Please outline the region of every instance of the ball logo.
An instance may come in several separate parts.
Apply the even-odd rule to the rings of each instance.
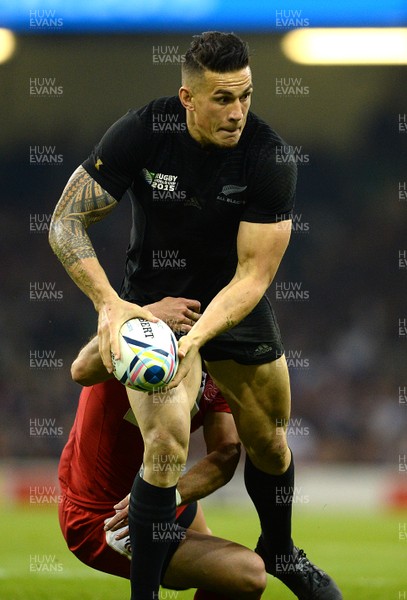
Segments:
[[[178,364],[177,342],[171,329],[162,321],[155,323],[141,319],[132,319],[124,323],[120,331],[120,359],[112,356],[115,377],[123,384],[128,387],[136,390],[148,392],[154,391],[168,385],[175,375]]]

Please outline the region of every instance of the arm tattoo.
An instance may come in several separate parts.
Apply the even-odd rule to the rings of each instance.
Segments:
[[[117,204],[116,200],[97,183],[86,171],[83,167],[79,167],[68,182],[53,214],[50,226],[50,243],[53,250],[66,269],[70,268],[84,258],[97,257],[86,231],[88,226],[101,220],[110,213]]]

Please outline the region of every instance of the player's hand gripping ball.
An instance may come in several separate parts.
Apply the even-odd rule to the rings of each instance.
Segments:
[[[148,392],[156,390],[169,384],[175,375],[178,365],[178,348],[177,341],[171,329],[161,320],[155,323],[138,318],[134,318],[124,323],[120,330],[119,343],[121,356],[119,360],[112,354],[113,374],[121,383],[130,388],[141,391]]]

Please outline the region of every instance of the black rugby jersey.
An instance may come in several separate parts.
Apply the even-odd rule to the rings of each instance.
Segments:
[[[203,147],[192,138],[187,130],[185,110],[177,97],[165,97],[153,101],[139,110],[131,110],[110,127],[83,166],[96,181],[118,201],[130,189],[133,219],[121,297],[143,305],[169,296],[199,299],[204,309],[215,294],[227,284],[233,276],[237,265],[236,240],[240,221],[270,223],[289,218],[294,204],[296,177],[296,166],[289,146],[262,120],[250,112],[239,142],[235,148]]]

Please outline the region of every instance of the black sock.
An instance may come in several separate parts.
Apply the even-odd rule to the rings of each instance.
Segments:
[[[144,481],[138,473],[133,483],[130,500],[128,520],[132,552],[131,569],[131,600],[153,600],[158,599],[159,589],[163,564],[172,541],[176,509],[175,492],[176,486],[168,488],[159,488]]]
[[[256,508],[260,520],[264,545],[270,560],[274,565],[277,557],[287,556],[292,553],[293,545],[291,534],[292,501],[294,490],[294,463],[292,458],[287,471],[281,475],[271,475],[257,469],[246,454],[245,471],[245,482],[246,488]]]

